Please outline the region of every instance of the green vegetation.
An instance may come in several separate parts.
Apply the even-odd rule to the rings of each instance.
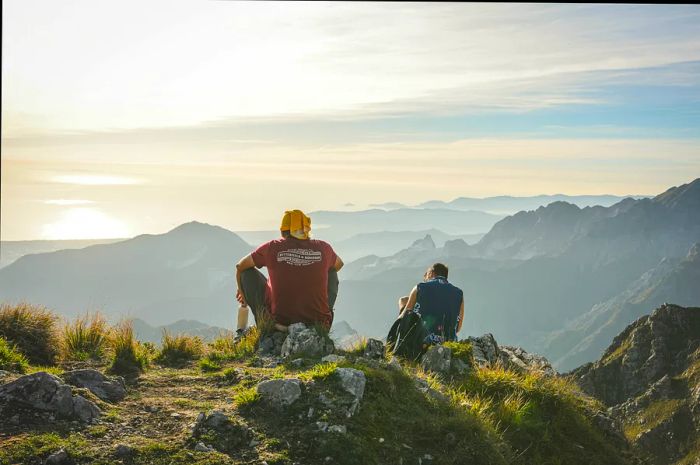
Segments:
[[[177,367],[182,367],[191,361],[199,359],[204,354],[204,345],[199,337],[180,334],[175,336],[170,335],[166,330],[163,333],[161,349],[154,359],[155,362],[164,366]]]
[[[606,365],[617,359],[621,358],[627,352],[631,346],[631,339],[632,338],[628,337],[611,353],[606,356],[602,361],[602,365]]]
[[[323,380],[327,378],[333,374],[337,368],[337,363],[320,363],[315,365],[310,369],[304,372],[300,373],[299,378],[305,380]]]
[[[469,365],[472,365],[472,346],[470,342],[462,341],[455,341],[453,342],[445,342],[443,345],[448,348],[452,351],[452,357],[456,358],[461,360]]]
[[[30,363],[34,364],[53,365],[58,354],[59,341],[56,330],[57,316],[43,307],[26,303],[21,303],[16,305],[0,304],[0,336],[4,337],[7,341],[16,346],[16,349],[26,356]]]
[[[25,373],[28,367],[28,362],[25,356],[17,351],[15,347],[8,342],[4,337],[0,337],[0,370],[12,371],[21,373]]]
[[[135,375],[144,371],[149,362],[147,349],[134,338],[132,321],[123,321],[113,328],[110,338],[111,363],[108,370],[113,373],[125,375]]]
[[[363,355],[365,351],[368,343],[368,339],[366,337],[362,337],[355,342],[344,352],[348,355],[358,356]]]
[[[628,440],[632,441],[644,430],[652,429],[671,417],[683,404],[683,400],[677,399],[669,399],[665,400],[659,400],[652,403],[643,410],[639,416],[628,422],[624,426],[624,433]]]
[[[244,407],[257,402],[261,398],[255,387],[251,387],[237,391],[233,398],[235,405],[240,408]]]
[[[217,360],[210,355],[203,358],[199,360],[199,366],[202,371],[207,372],[213,372],[221,370],[222,366]]]
[[[99,360],[104,356],[109,337],[109,329],[105,319],[101,314],[96,313],[91,316],[87,315],[78,317],[73,321],[65,324],[62,331],[61,358],[64,360],[75,360],[82,361],[90,359]]]

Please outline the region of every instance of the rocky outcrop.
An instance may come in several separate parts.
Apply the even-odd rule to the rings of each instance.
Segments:
[[[661,465],[682,460],[689,452],[689,447],[700,435],[700,308],[688,308],[666,304],[657,309],[650,315],[642,317],[628,327],[615,339],[599,361],[585,365],[573,371],[570,376],[575,379],[584,391],[602,400],[608,407],[608,414],[622,424],[625,434],[635,447],[645,455],[651,456],[653,463]]]
[[[281,357],[291,357],[303,355],[308,356],[323,356],[334,352],[334,348],[333,341],[329,337],[325,337],[312,328],[308,328],[304,323],[296,323],[288,326],[288,334],[281,348]]]
[[[65,372],[61,376],[66,382],[71,385],[88,389],[99,398],[108,402],[117,402],[122,400],[126,395],[126,390],[123,378],[119,377],[108,377],[96,370],[92,369],[82,369]]]
[[[49,412],[61,417],[87,422],[91,422],[101,416],[101,410],[92,402],[79,395],[74,395],[70,386],[64,383],[57,377],[45,372],[38,372],[29,375],[23,376],[9,383],[0,386],[0,404],[13,407],[18,406],[34,410]]]
[[[505,346],[499,346],[492,334],[488,333],[480,337],[470,337],[465,340],[471,344],[473,361],[479,366],[494,366],[500,364],[505,367],[520,372],[539,371],[549,375],[555,375],[556,371],[545,357],[536,354],[532,354],[519,347]]]

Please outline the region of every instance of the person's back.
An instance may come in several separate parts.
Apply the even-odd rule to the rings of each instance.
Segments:
[[[416,285],[408,296],[399,299],[400,318],[411,312],[420,316],[421,324],[427,335],[424,342],[430,344],[456,340],[457,334],[461,329],[464,316],[464,300],[462,290],[447,281],[448,269],[444,264],[435,263],[425,272],[424,281]]]
[[[270,302],[272,315],[279,324],[288,325],[297,322],[310,324],[318,322],[330,326],[332,319],[328,298],[328,271],[335,265],[337,256],[330,245],[324,241],[310,239],[302,240],[290,236],[271,241],[262,245],[251,254],[256,267],[267,266],[269,276]]]
[[[446,277],[437,276],[429,280],[418,284],[417,289],[416,301],[413,310],[419,314],[429,334],[437,336],[438,340],[447,341],[456,340],[463,296],[462,290],[448,282]]]
[[[336,254],[330,244],[320,240],[309,239],[311,220],[300,209],[285,212],[280,229],[282,238],[270,241],[263,244],[250,254],[242,258],[236,265],[237,298],[245,312],[246,305],[250,305],[256,320],[256,324],[261,322],[261,318],[271,318],[280,329],[294,323],[302,322],[309,325],[319,323],[330,328],[333,318],[333,308],[338,290],[338,281],[337,272],[343,266],[343,262]],[[254,268],[268,267],[269,280]],[[238,327],[239,333],[245,328],[244,320]]]

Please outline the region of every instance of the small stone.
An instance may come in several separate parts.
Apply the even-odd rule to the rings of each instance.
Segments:
[[[114,455],[119,458],[123,458],[130,457],[135,452],[133,448],[130,446],[124,444],[120,444],[116,446],[115,450]]]
[[[174,412],[169,415],[173,418],[178,418],[182,415],[178,414],[180,413]]]
[[[335,354],[330,354],[326,356],[324,356],[321,360],[322,362],[329,363],[342,363],[346,361],[346,357],[341,355]]]
[[[452,358],[452,351],[449,349],[441,345],[435,345],[430,347],[421,359],[421,367],[426,371],[441,374],[447,374],[450,370]]]
[[[63,465],[68,463],[69,457],[67,453],[64,449],[60,449],[60,450],[48,456],[45,462],[46,465]]]
[[[380,437],[379,440],[380,443],[384,443],[385,439],[382,437]]]
[[[252,439],[249,444],[249,447],[254,447],[261,443],[257,440],[256,439]]]
[[[196,451],[203,452],[210,452],[212,449],[206,445],[202,442],[198,442],[195,446],[194,450]]]
[[[364,351],[364,356],[371,359],[380,359],[384,358],[384,343],[379,340],[370,338],[367,341]]]
[[[316,427],[319,431],[323,432],[327,431],[328,427],[329,426],[327,422],[319,421],[315,423]]]
[[[344,425],[332,425],[328,427],[327,431],[330,433],[346,434],[347,432],[347,427]]]
[[[314,412],[314,408],[312,407],[310,407],[308,412],[307,417],[310,418],[313,416]]]
[[[303,358],[300,358],[293,360],[289,363],[292,367],[299,368],[303,366],[304,364],[304,360]]]

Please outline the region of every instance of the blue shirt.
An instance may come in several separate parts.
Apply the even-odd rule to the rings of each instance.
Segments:
[[[413,311],[419,314],[429,334],[430,342],[452,341],[458,339],[456,335],[463,295],[463,291],[450,283],[443,277],[438,277],[418,284],[416,302]]]

